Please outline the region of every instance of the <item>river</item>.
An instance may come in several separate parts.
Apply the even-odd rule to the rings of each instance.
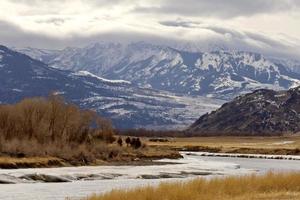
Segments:
[[[208,178],[217,176],[236,175],[242,175],[252,173],[264,173],[268,171],[300,171],[300,160],[283,160],[252,158],[247,158],[202,156],[197,153],[182,153],[185,158],[177,160],[171,160],[165,159],[160,161],[168,164],[161,165],[141,166],[100,166],[49,168],[27,169],[14,169],[10,170],[0,169],[0,182],[8,181],[16,184],[0,184],[0,200],[44,200],[53,199],[62,200],[69,196],[72,199],[79,199],[94,194],[98,194],[112,190],[112,189],[131,188],[139,186],[156,185],[163,181],[183,181],[199,177],[204,177]],[[59,183],[44,183],[44,176],[53,180],[66,181]],[[39,178],[42,180],[32,180],[31,177]]]

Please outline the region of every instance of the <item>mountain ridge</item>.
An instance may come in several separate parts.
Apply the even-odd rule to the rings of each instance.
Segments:
[[[48,57],[43,54],[42,56],[36,55],[40,60],[44,57],[46,63],[55,68],[66,69],[76,71],[88,71],[94,74],[109,79],[121,79],[132,82],[135,85],[182,94],[188,94],[205,96],[230,100],[234,97],[260,88],[266,88],[280,90],[287,89],[300,85],[300,74],[295,70],[297,63],[292,61],[287,65],[287,61],[271,59],[262,55],[263,54],[241,51],[232,51],[192,52],[180,50],[164,45],[159,45],[143,42],[131,43],[126,45],[119,43],[107,43],[106,42],[93,44],[82,48],[68,48],[55,55],[51,54]],[[294,67],[292,63],[296,63]]]

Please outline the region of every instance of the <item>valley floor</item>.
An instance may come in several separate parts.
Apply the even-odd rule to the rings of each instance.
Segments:
[[[300,155],[300,135],[294,136],[267,137],[202,137],[180,138],[165,138],[160,141],[153,141],[153,139],[144,138],[144,143],[151,147],[159,148],[163,147],[175,150],[184,151],[198,151],[214,153],[232,153],[247,154],[288,155]]]

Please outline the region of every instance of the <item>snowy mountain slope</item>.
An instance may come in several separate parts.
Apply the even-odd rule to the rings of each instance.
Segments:
[[[120,128],[149,127],[154,128],[158,127],[179,126],[183,126],[188,125],[196,119],[199,115],[218,108],[223,102],[202,97],[190,97],[176,96],[169,93],[148,89],[135,87],[128,81],[104,79],[88,72],[83,71],[77,72],[66,71],[52,68],[41,62],[24,55],[11,50],[4,46],[0,46],[0,103],[14,103],[26,97],[45,96],[52,92],[63,95],[68,100],[84,108],[94,109],[102,115],[111,118],[116,126]]]
[[[12,47],[9,49],[20,52],[26,55],[27,55],[32,58],[43,62],[46,63],[53,59],[61,53],[61,50],[56,50],[42,49],[29,47],[21,48]]]
[[[170,47],[150,44],[143,42],[132,43],[127,45],[116,43],[107,43],[106,42],[93,44],[84,48],[67,48],[58,53],[47,56],[46,60],[41,57],[39,58],[54,68],[56,68],[78,71],[84,70],[109,79],[120,79],[129,81],[139,86],[168,91],[181,94],[203,95],[206,96],[227,99],[231,99],[235,96],[261,88],[278,89],[286,89],[300,85],[300,76],[297,72],[297,65],[292,62],[289,63],[267,58],[260,54],[247,52],[231,51],[199,52],[178,50]]]
[[[273,62],[277,64],[277,65],[281,65],[286,67],[292,71],[296,73],[300,73],[300,61],[298,60],[292,59],[276,58],[270,57],[269,59]]]

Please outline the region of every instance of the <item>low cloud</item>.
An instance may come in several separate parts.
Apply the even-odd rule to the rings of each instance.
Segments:
[[[151,6],[140,6],[135,8],[132,12],[143,13],[149,13],[172,14],[188,16],[209,17],[226,18],[230,18],[242,16],[250,16],[258,14],[265,14],[277,12],[288,12],[292,10],[299,10],[300,4],[299,0],[225,0],[187,0],[181,1],[165,0],[161,0],[159,5]]]
[[[34,22],[38,23],[53,24],[57,26],[63,25],[67,20],[70,20],[70,18],[65,18],[51,17],[52,18],[42,19],[37,20]]]
[[[178,19],[174,21],[170,20],[171,21],[161,21],[158,23],[165,26],[176,27],[192,28],[196,27],[201,24],[201,22],[191,21],[179,19]]]

